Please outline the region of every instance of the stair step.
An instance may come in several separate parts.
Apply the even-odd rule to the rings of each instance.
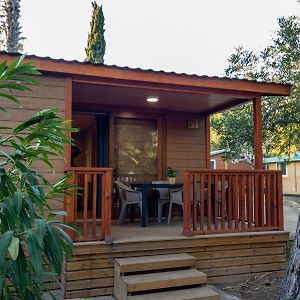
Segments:
[[[134,292],[150,290],[171,288],[172,287],[176,287],[193,285],[204,284],[207,282],[207,278],[206,274],[194,269],[188,269],[186,270],[182,270],[161,272],[145,274],[125,276],[121,276],[122,281],[124,282],[127,288],[127,292]]]
[[[211,289],[207,287],[198,287],[194,288],[184,289],[181,290],[167,291],[156,293],[146,294],[142,295],[130,296],[129,295],[128,300],[160,300],[158,299],[165,300],[218,300],[219,298],[219,294]]]
[[[195,262],[195,258],[193,256],[183,253],[182,254],[162,255],[135,257],[115,259],[115,263],[119,265],[120,273],[133,272],[144,271],[157,270],[185,267],[190,267],[194,266]]]

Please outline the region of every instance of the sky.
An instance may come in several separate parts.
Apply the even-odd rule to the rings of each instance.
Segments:
[[[97,0],[97,4],[102,4],[105,17],[105,32],[106,46],[105,63],[110,65],[127,66],[192,74],[216,76],[222,76],[227,65],[227,58],[234,52],[234,48],[241,45],[248,49],[258,51],[270,44],[271,38],[277,28],[277,18],[281,16],[300,15],[300,3],[295,0],[160,0]],[[24,45],[25,52],[41,56],[49,56],[53,58],[63,58],[67,60],[84,60],[88,34],[90,27],[92,8],[90,0],[21,0],[21,22],[23,34],[26,38]]]

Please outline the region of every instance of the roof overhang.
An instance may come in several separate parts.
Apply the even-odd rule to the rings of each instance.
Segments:
[[[152,93],[156,93],[161,97],[169,100],[165,100],[164,105],[160,103],[162,109],[169,107],[172,96],[175,99],[188,99],[186,96],[189,96],[189,100],[183,101],[181,106],[179,105],[176,110],[186,107],[184,102],[189,101],[190,108],[203,102],[205,98],[207,103],[200,111],[204,113],[212,113],[239,104],[244,103],[255,97],[262,96],[286,96],[290,95],[291,85],[285,84],[271,83],[237,79],[181,74],[170,72],[136,69],[125,67],[110,66],[74,61],[68,61],[60,59],[54,59],[46,57],[40,57],[33,55],[28,55],[25,60],[33,62],[36,68],[45,73],[58,74],[69,77],[72,77],[75,87],[84,91],[92,91],[96,85],[100,86],[98,93],[109,95],[124,93],[124,95],[130,95],[133,87],[136,91],[132,96],[132,100],[126,99],[133,105],[139,105],[137,97],[144,97]],[[1,60],[5,60],[10,63],[21,55],[19,54],[9,54],[1,51],[0,56]],[[112,92],[112,87],[115,87],[114,92]],[[140,102],[143,107],[145,105]]]

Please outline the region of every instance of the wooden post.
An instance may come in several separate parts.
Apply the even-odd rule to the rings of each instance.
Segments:
[[[65,93],[65,120],[71,120],[72,118],[72,78],[66,78]],[[73,225],[75,225],[75,213],[76,209],[74,205],[75,201],[74,202],[74,197],[77,197],[76,193],[74,196],[67,196],[67,194],[64,198],[64,210],[66,211],[67,215],[64,221]],[[69,145],[71,144],[65,145],[65,153],[66,157],[65,164],[65,170],[67,171],[71,166],[71,145]],[[70,230],[67,230],[67,232],[74,241],[75,236],[74,231]],[[71,138],[71,132],[67,131],[66,135]]]
[[[262,169],[263,167],[263,161],[262,140],[262,120],[261,101],[261,97],[259,96],[260,97],[253,98],[253,115],[254,133],[253,137],[254,139],[254,153],[255,165],[255,169]]]
[[[254,143],[254,157],[255,169],[263,169],[263,162],[262,139],[262,122],[261,101],[261,96],[253,98],[253,129],[254,135],[253,133]],[[255,174],[260,179],[256,181],[256,188],[255,197],[257,197],[255,203],[256,219],[255,225],[260,227],[263,226],[262,219],[258,216],[262,216],[263,212],[264,202],[263,204],[264,199],[261,195],[262,186],[263,184],[262,180],[263,176],[259,176],[259,174]]]
[[[191,194],[191,176],[190,172],[184,172],[183,175],[183,230],[182,235],[191,236],[192,236],[191,227],[191,198],[190,200]]]
[[[210,115],[206,115],[205,118],[205,138],[206,156],[206,168],[209,169],[210,169]]]

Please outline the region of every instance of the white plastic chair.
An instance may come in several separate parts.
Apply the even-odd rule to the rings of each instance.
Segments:
[[[170,202],[169,188],[155,188],[153,189],[158,191],[158,197],[159,195],[158,202],[158,223],[161,223],[162,215],[162,213],[163,205]],[[152,181],[152,184],[158,184],[162,183],[162,184],[166,183],[167,185],[168,181]]]
[[[133,189],[130,188],[119,181],[115,181],[115,183],[118,189],[119,193],[120,200],[122,201],[122,206],[119,218],[118,223],[120,226],[123,222],[125,217],[126,211],[127,206],[129,205],[138,204],[140,208],[140,213],[142,210],[142,204],[141,206],[142,200],[142,193]]]

